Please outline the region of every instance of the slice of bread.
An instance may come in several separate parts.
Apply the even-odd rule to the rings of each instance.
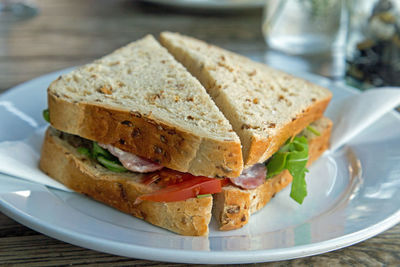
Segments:
[[[248,166],[263,162],[279,149],[288,138],[295,135],[312,122],[321,117],[332,96],[330,91],[319,86],[256,62],[244,57],[198,40],[175,33],[163,32],[160,37],[160,41],[176,59],[180,62],[202,83],[217,105],[232,125],[235,131],[239,136],[242,144],[244,164]]]
[[[142,39],[125,46],[106,56],[60,77],[48,87],[48,101],[51,124],[57,129],[103,143],[113,145],[121,149],[152,160],[174,170],[212,177],[222,176],[235,177],[240,175],[243,165],[240,140],[227,120],[214,103],[202,85],[150,35]]]
[[[71,141],[71,139],[81,139],[81,138],[57,131],[53,128],[49,127],[45,135],[40,162],[40,169],[53,178],[57,180],[73,190],[86,195],[94,199],[153,224],[177,233],[183,235],[200,236],[208,234],[208,225],[211,219],[212,197],[196,198],[192,198],[185,201],[171,202],[167,203],[144,201],[138,205],[133,205],[137,197],[142,194],[149,193],[156,190],[156,185],[144,185],[142,182],[144,175],[130,172],[122,173],[111,172],[93,160],[79,153]]]
[[[224,186],[221,193],[213,195],[214,199],[213,214],[218,221],[220,230],[231,230],[240,228],[248,223],[251,215],[266,205],[271,199],[277,193],[291,183],[292,177],[289,172],[286,170],[281,173],[269,179],[263,184],[255,189],[249,190],[241,189],[233,185]],[[309,146],[309,156],[308,165],[312,164],[329,146],[329,140],[332,126],[332,122],[327,118],[323,117],[310,125],[320,132],[320,137],[308,130],[303,130],[300,134],[305,136],[308,140]]]

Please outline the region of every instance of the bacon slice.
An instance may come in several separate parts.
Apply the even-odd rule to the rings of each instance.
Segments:
[[[162,169],[164,167],[154,162],[125,151],[108,144],[100,144],[99,142],[99,146],[103,148],[108,150],[111,154],[118,158],[124,167],[129,170],[135,172],[144,173],[151,172]]]
[[[238,177],[234,178],[230,178],[230,181],[235,185],[240,187],[244,189],[254,189],[256,188],[265,182],[266,178],[267,170],[265,165],[261,163],[252,166],[248,168],[243,170],[242,174]]]

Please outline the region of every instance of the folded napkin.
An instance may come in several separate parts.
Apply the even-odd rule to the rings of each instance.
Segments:
[[[29,138],[18,141],[8,141],[0,142],[0,172],[13,176],[21,178],[38,183],[46,185],[50,187],[66,191],[72,191],[62,184],[52,179],[44,173],[38,168],[38,164],[40,156],[40,151],[43,141],[44,133],[48,126],[44,126],[37,129]]]
[[[334,124],[331,139],[331,144],[330,151],[334,151],[338,149],[380,118],[386,113],[392,110],[400,104],[400,88],[396,89],[387,87],[385,88],[373,89],[360,94],[357,94],[339,101],[331,106],[331,114],[330,116]]]
[[[396,89],[392,88],[382,88],[370,90],[360,94],[356,93],[344,98],[334,99],[330,105],[328,112],[328,116],[333,120],[334,124],[332,135],[330,152],[333,152],[348,142],[358,134],[385,114],[400,104],[400,88]],[[27,139],[16,141],[6,141],[0,142],[0,172],[62,190],[71,191],[65,186],[55,181],[39,170],[38,163],[40,156],[40,149],[46,127],[39,128]]]

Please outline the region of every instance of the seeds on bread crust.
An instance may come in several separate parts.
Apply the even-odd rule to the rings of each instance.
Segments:
[[[238,176],[243,168],[240,141],[228,121],[214,103],[202,85],[150,35],[140,40],[117,50],[113,53],[64,75],[50,85],[48,92],[52,125],[61,130],[79,135],[89,139],[108,144],[112,144],[119,148],[146,158],[155,159],[165,166],[178,170],[194,174],[214,177],[227,174],[213,165],[219,165],[232,170],[229,175]],[[222,153],[217,147],[228,148]],[[230,152],[235,157],[227,157]]]

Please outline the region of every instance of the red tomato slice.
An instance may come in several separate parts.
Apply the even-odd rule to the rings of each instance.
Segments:
[[[221,180],[221,186],[223,187],[227,185],[231,184],[230,179],[226,178],[222,179]]]
[[[140,200],[145,200],[159,202],[169,202],[180,201],[195,197],[198,195],[207,194],[211,194],[221,192],[221,179],[215,179],[199,176],[192,176],[192,178],[183,181],[183,182],[171,185],[152,193],[143,195],[137,198],[136,203],[142,201]]]
[[[143,182],[144,183],[142,184],[149,185],[153,183],[159,179],[160,179],[160,176],[158,172],[153,172],[146,176]]]
[[[179,183],[184,181],[185,180],[190,179],[195,176],[192,175],[188,173],[184,173],[166,168],[164,168],[158,171],[147,174],[142,183],[146,185],[149,185],[156,182],[162,187],[171,185]]]

